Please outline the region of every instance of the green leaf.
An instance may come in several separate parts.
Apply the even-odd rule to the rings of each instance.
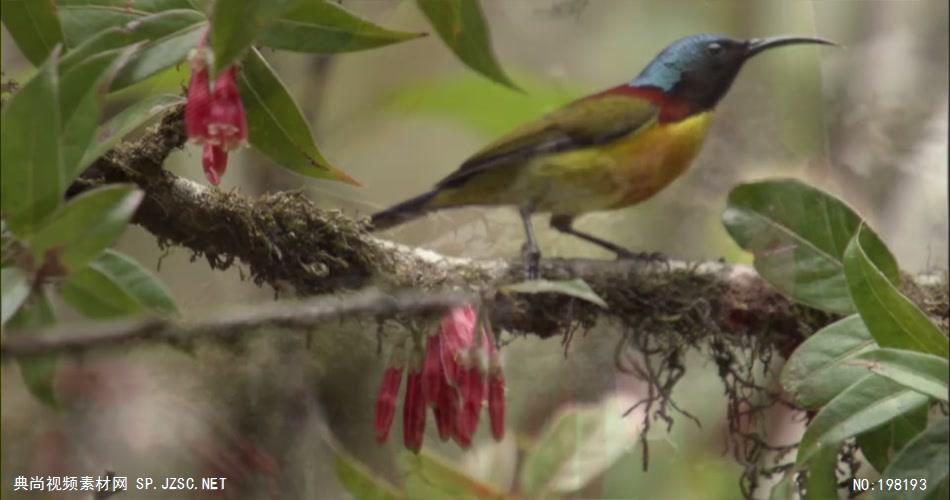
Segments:
[[[899,450],[903,448],[908,442],[925,429],[927,425],[928,407],[925,405],[905,414],[895,418],[883,426],[863,433],[857,436],[857,443],[868,462],[879,472],[884,470]]]
[[[146,79],[162,71],[183,61],[191,49],[197,46],[207,26],[207,21],[195,22],[167,35],[153,40],[145,45],[139,52],[135,59],[123,68],[112,84],[112,90],[121,89]]]
[[[559,494],[576,492],[608,469],[634,447],[639,439],[641,428],[638,419],[622,417],[631,404],[626,398],[612,397],[595,406],[573,406],[555,416],[532,449],[526,455],[520,477],[521,489],[527,498],[549,498]]]
[[[479,3],[475,0],[417,0],[417,4],[446,45],[451,49],[462,62],[477,72],[503,85],[517,90],[518,88],[505,73],[497,61],[491,45],[490,33]]]
[[[504,498],[502,494],[489,485],[481,482],[435,457],[423,451],[417,455],[409,452],[404,452],[400,454],[399,466],[404,483],[405,496],[413,499],[446,498],[462,500],[474,500],[490,498]]]
[[[42,403],[52,408],[57,408],[59,405],[56,396],[56,392],[54,387],[55,375],[58,369],[60,359],[60,355],[45,355],[19,360],[19,366],[24,383],[30,393]]]
[[[80,46],[89,39],[106,30],[129,23],[147,14],[147,13],[133,9],[123,9],[117,6],[106,6],[94,5],[59,5],[66,43],[69,48]]]
[[[531,280],[503,286],[499,289],[506,292],[521,293],[557,293],[574,297],[593,303],[604,308],[608,307],[607,303],[591,289],[589,285],[582,279],[553,281],[547,280]]]
[[[24,383],[31,394],[44,404],[53,408],[58,407],[54,387],[54,378],[59,362],[59,355],[44,355],[17,360]],[[52,306],[44,293],[40,293],[35,295],[20,308],[10,321],[8,326],[11,334],[18,334],[17,331],[28,331],[48,326],[56,322]]]
[[[946,476],[935,486],[931,486],[926,496],[921,500],[943,500],[950,497],[950,482]]]
[[[214,66],[216,74],[238,61],[251,46],[258,34],[265,30],[293,4],[293,0],[216,0],[212,6],[210,39],[214,52]]]
[[[58,251],[59,262],[70,271],[78,270],[112,243],[121,234],[143,197],[143,193],[132,186],[116,184],[103,187],[82,194],[74,198],[51,218],[50,222],[41,227],[31,239],[30,243],[36,260],[40,261],[48,250]]]
[[[874,248],[876,239],[870,231],[863,227],[848,245],[844,255],[845,271],[852,298],[873,337],[881,347],[891,347],[924,352],[947,358],[950,354],[947,338],[941,332],[916,305],[904,296],[894,285],[886,273],[881,270],[870,256],[869,248]]]
[[[784,473],[782,477],[772,488],[769,495],[768,500],[796,500],[799,498],[798,491],[798,485],[794,478],[796,473],[792,468]]]
[[[98,129],[96,144],[87,150],[82,159],[77,166],[78,171],[82,171],[120,142],[123,137],[140,127],[155,117],[184,102],[183,98],[179,96],[164,94],[149,97],[138,101],[114,116]]]
[[[834,196],[796,180],[772,180],[739,185],[731,191],[722,219],[727,230],[740,247],[755,254],[754,265],[760,275],[779,290],[798,302],[820,309],[847,315],[855,311],[845,279],[842,258],[849,241],[856,232],[861,220],[858,214]],[[896,262],[884,244],[874,235],[869,233],[868,242],[869,255],[891,282],[898,283],[899,274]]]
[[[84,267],[70,274],[66,280],[60,285],[59,292],[63,300],[79,313],[88,318],[95,319],[110,319],[144,312],[144,308],[117,284],[106,276],[99,272],[88,267]]]
[[[877,346],[860,317],[855,314],[825,327],[804,341],[790,356],[782,370],[780,380],[784,389],[793,395],[796,402],[806,408],[813,409],[821,407],[853,383],[867,375],[867,370],[845,362],[850,359]]]
[[[816,454],[816,455],[810,462],[808,468],[806,493],[803,500],[825,500],[837,498],[837,484],[838,484],[836,472],[838,464],[838,458],[841,442],[835,445],[826,447]]]
[[[3,0],[0,14],[3,24],[7,29],[19,49],[33,65],[38,66],[49,56],[55,46],[63,42],[63,34],[53,0]]]
[[[201,12],[209,12],[209,5],[212,0],[184,0],[194,9]]]
[[[950,386],[950,364],[947,359],[929,354],[899,349],[883,348],[863,353],[848,363],[866,368],[874,373],[890,379],[906,387],[944,402],[948,402],[948,386]]]
[[[27,236],[39,222],[59,207],[65,187],[61,147],[59,136],[60,126],[59,100],[58,91],[57,56],[55,51],[34,77],[29,80],[7,103],[2,113],[0,128],[0,177],[0,208],[13,231],[21,236]]]
[[[74,65],[96,54],[107,51],[143,42],[162,39],[190,29],[205,22],[205,18],[201,13],[191,10],[177,9],[135,18],[119,26],[112,26],[90,37],[63,56],[60,62],[60,72],[65,73]]]
[[[56,0],[62,22],[66,40],[69,47],[75,47],[102,32],[144,17],[150,14],[175,9],[189,9],[193,7],[188,0]]]
[[[137,14],[158,12],[173,9],[192,8],[196,8],[195,3],[191,0],[56,0],[57,5],[62,9],[79,9],[86,8],[90,10],[111,10],[131,12]]]
[[[322,0],[300,1],[283,16],[272,24],[270,28],[260,36],[260,42],[267,46],[278,49],[302,52],[329,53],[337,53],[364,50],[396,43],[425,36],[425,33],[414,33],[388,30],[352,14],[336,4]]]
[[[95,319],[106,319],[148,311],[162,315],[177,313],[177,308],[170,292],[157,277],[129,257],[111,250],[105,250],[85,267],[71,274],[61,285],[60,292],[65,301],[85,316]]]
[[[950,470],[950,452],[948,446],[950,439],[950,423],[945,415],[905,445],[882,474],[882,478],[905,479],[926,479],[927,488],[922,493],[919,489],[901,492],[914,498],[941,499],[947,498],[948,470]],[[873,495],[873,499],[896,498],[902,496],[896,491],[878,490]]]
[[[81,172],[80,165],[82,157],[93,142],[110,82],[116,73],[129,59],[137,48],[133,46],[128,48],[109,51],[97,54],[74,66],[68,71],[62,74],[60,88],[60,111],[63,127],[62,137],[63,179],[65,185],[69,185]]]
[[[355,500],[394,500],[407,498],[382,478],[376,477],[371,471],[351,457],[337,453],[335,464],[335,470],[338,479],[345,489],[352,495]]]
[[[2,302],[2,306],[0,306],[0,314],[2,317],[0,324],[5,324],[28,298],[32,287],[30,282],[30,278],[28,273],[17,267],[11,266],[0,269],[0,286]]]
[[[307,122],[299,108],[277,75],[256,49],[251,49],[244,61],[239,76],[240,91],[247,117],[250,144],[279,165],[290,170],[309,177],[338,180],[355,185],[360,184],[341,171],[331,166],[318,151]]]
[[[906,388],[888,379],[874,375],[867,375],[834,398],[820,410],[807,428],[800,442],[797,458],[797,466],[803,466],[813,457],[827,447],[835,445],[851,437],[880,426],[899,416],[910,412],[921,406],[926,405],[929,400],[926,396]]]

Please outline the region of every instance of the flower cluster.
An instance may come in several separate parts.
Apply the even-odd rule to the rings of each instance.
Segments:
[[[203,39],[188,57],[192,72],[185,109],[185,118],[186,132],[189,139],[203,145],[202,163],[206,177],[212,184],[217,185],[227,166],[228,152],[240,146],[247,139],[247,128],[246,117],[236,81],[237,67],[232,65],[220,73],[212,84],[209,75],[208,53]]]
[[[498,441],[504,436],[504,399],[505,383],[497,350],[484,328],[476,329],[477,317],[474,307],[465,306],[451,310],[442,320],[438,331],[426,339],[424,349],[418,349],[406,360],[398,349],[391,358],[385,373],[377,401],[375,423],[377,439],[381,444],[387,439],[396,409],[396,401],[406,363],[409,366],[403,409],[403,434],[405,447],[417,453],[421,447],[425,428],[427,407],[432,407],[439,436],[444,441],[451,437],[463,448],[469,448],[478,424],[483,403],[487,398],[492,435]]]

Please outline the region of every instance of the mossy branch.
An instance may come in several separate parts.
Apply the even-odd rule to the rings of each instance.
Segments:
[[[586,259],[545,259],[540,272],[547,279],[582,278],[609,304],[608,310],[570,297],[550,294],[508,294],[498,290],[500,285],[521,281],[524,272],[517,261],[454,258],[380,239],[369,232],[366,220],[356,220],[334,210],[321,210],[299,192],[284,192],[252,198],[234,191],[211,189],[162,169],[165,157],[185,143],[182,109],[170,112],[138,141],[121,145],[96,162],[70,189],[69,196],[110,183],[132,182],[147,193],[134,221],[155,235],[161,245],[180,245],[204,257],[212,268],[224,269],[237,259],[247,265],[255,282],[303,296],[343,292],[370,286],[432,290],[451,289],[479,296],[490,311],[493,326],[545,337],[565,332],[577,324],[592,325],[598,318],[610,318],[640,329],[675,333],[684,340],[698,340],[715,332],[736,336],[760,335],[767,330],[770,345],[786,356],[810,333],[836,318],[830,315],[794,304],[770,287],[750,267],[717,262],[689,263],[668,259],[657,261],[606,261]],[[946,274],[936,276],[936,286],[916,287],[916,298],[947,328]]]

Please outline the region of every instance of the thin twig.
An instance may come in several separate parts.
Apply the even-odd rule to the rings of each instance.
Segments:
[[[227,338],[263,327],[273,327],[305,331],[328,321],[355,315],[384,315],[438,313],[449,308],[478,300],[470,296],[454,292],[438,294],[414,291],[407,291],[388,294],[371,289],[348,295],[313,298],[301,301],[281,301],[253,307],[244,307],[219,311],[202,319],[183,321],[161,318],[153,318],[81,324],[64,324],[48,329],[32,332],[23,332],[3,338],[0,348],[0,355],[4,358],[41,355],[57,352],[79,351],[102,346],[111,346],[130,341],[159,341],[178,343],[201,337]]]

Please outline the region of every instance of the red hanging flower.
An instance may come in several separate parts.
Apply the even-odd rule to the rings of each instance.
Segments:
[[[426,418],[426,405],[424,395],[422,391],[422,373],[417,369],[411,369],[408,376],[403,411],[403,430],[404,444],[406,448],[416,453],[421,449],[424,433]]]
[[[205,50],[200,47],[193,50],[189,58],[191,69],[191,78],[189,84],[185,109],[185,117],[186,133],[189,139],[202,143],[208,136],[208,122],[210,118],[212,99]]]
[[[213,185],[217,185],[227,166],[228,153],[224,149],[217,145],[206,143],[203,148],[202,161],[203,169],[207,178]]]
[[[445,377],[442,370],[441,359],[441,336],[437,335],[433,335],[428,338],[423,367],[423,393],[427,404],[431,406],[435,406],[439,403],[440,394],[445,384]]]
[[[424,353],[417,357],[417,367],[410,368],[403,410],[404,432],[404,443],[407,448],[417,453],[421,447],[424,433],[427,406],[432,406],[439,436],[443,441],[452,438],[463,448],[469,447],[478,424],[482,408],[487,398],[493,438],[500,440],[504,434],[504,382],[498,352],[484,328],[476,330],[477,314],[473,306],[464,306],[452,310],[444,316],[437,334],[427,337]],[[377,402],[376,417],[377,438],[381,442],[385,440],[392,422],[392,417],[401,371],[394,371],[391,366],[386,372]]]
[[[457,387],[460,380],[461,370],[459,362],[462,353],[467,351],[474,343],[474,329],[476,321],[476,314],[474,308],[469,306],[452,309],[442,320],[438,335],[443,339],[440,344],[440,356],[445,376],[451,384]]]
[[[205,146],[202,158],[205,175],[212,184],[217,185],[227,166],[227,152],[240,146],[247,138],[248,133],[245,110],[241,101],[236,79],[237,67],[232,65],[224,70],[216,79],[212,88],[209,75],[207,50],[204,36],[188,57],[192,72],[185,107],[185,128],[189,139]]]
[[[494,439],[500,441],[504,435],[504,423],[505,407],[504,403],[505,381],[502,371],[498,352],[493,343],[489,342],[486,343],[489,347],[488,397],[489,413],[492,434]]]
[[[462,408],[458,418],[457,431],[455,437],[459,445],[465,448],[470,446],[472,437],[478,425],[482,406],[485,396],[485,380],[479,366],[472,366],[463,370],[460,382],[462,396]]]
[[[385,372],[376,405],[375,422],[376,437],[378,442],[381,443],[386,441],[394,418],[397,397],[402,378],[403,369],[399,366],[389,366]]]
[[[207,130],[210,141],[221,146],[224,150],[233,150],[240,146],[247,137],[247,128],[246,117],[236,81],[236,67],[232,65],[221,73],[215,81]]]
[[[445,441],[451,437],[457,435],[458,429],[457,423],[458,419],[460,400],[459,394],[457,388],[448,384],[445,378],[442,376],[442,387],[439,393],[439,400],[433,408],[438,433],[441,440]]]

